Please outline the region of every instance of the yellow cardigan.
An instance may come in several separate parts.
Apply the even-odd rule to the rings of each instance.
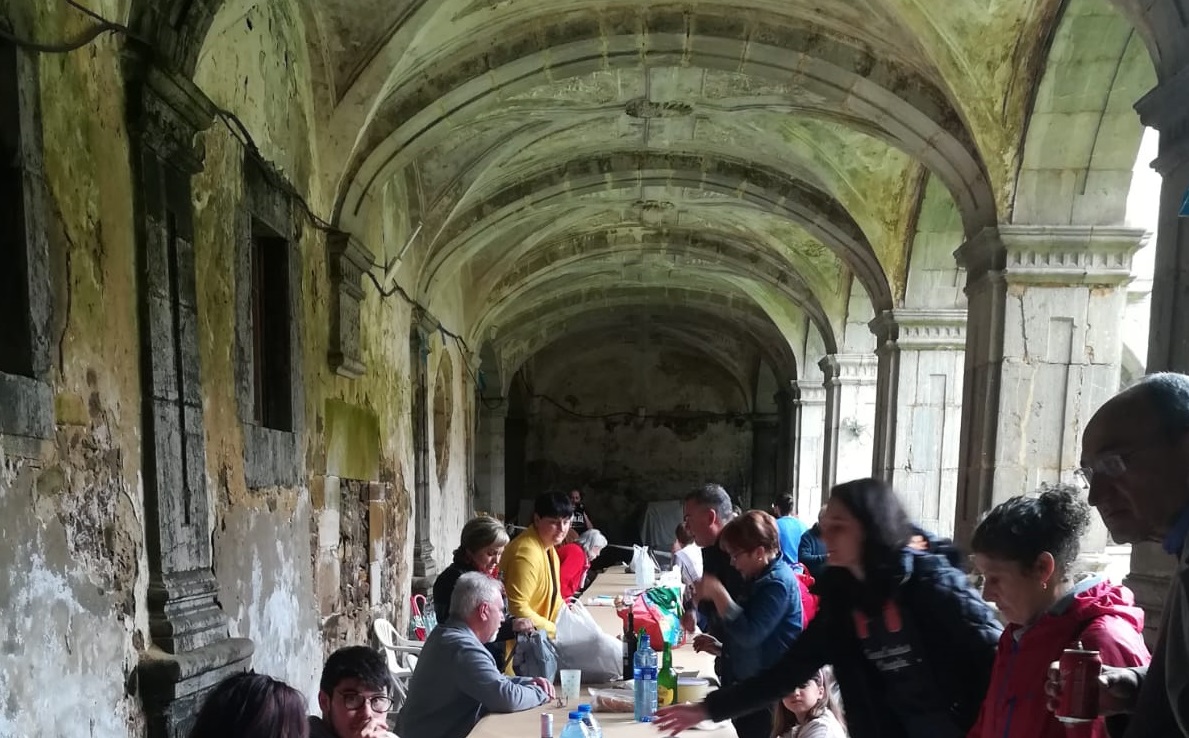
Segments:
[[[564,605],[560,592],[559,577],[559,560],[554,548],[545,548],[534,527],[530,527],[517,536],[507,547],[501,561],[509,612],[513,617],[530,618],[538,629],[546,631],[551,639],[556,636],[556,622]]]

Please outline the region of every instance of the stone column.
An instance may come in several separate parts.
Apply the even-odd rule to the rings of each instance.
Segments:
[[[1153,286],[1147,372],[1171,371],[1189,374],[1189,330],[1185,318],[1189,313],[1189,244],[1189,219],[1180,215],[1182,204],[1189,193],[1189,97],[1183,93],[1189,83],[1188,66],[1144,96],[1135,106],[1143,124],[1157,129],[1160,134],[1159,155],[1153,165],[1162,177],[1162,183]],[[1145,633],[1150,645],[1154,645],[1156,629],[1161,620],[1163,605],[1176,563],[1156,544],[1146,543],[1133,546],[1130,573],[1126,580],[1147,615]]]
[[[776,397],[778,421],[778,433],[776,443],[775,493],[777,496],[793,492],[796,460],[796,438],[799,421],[799,406],[796,385],[778,390]]]
[[[128,114],[134,182],[133,201],[137,246],[137,293],[140,346],[145,525],[150,646],[141,652],[137,669],[138,692],[144,704],[149,738],[176,738],[187,734],[208,689],[224,677],[248,667],[254,646],[250,640],[228,638],[228,622],[217,600],[218,586],[212,567],[211,504],[206,485],[205,434],[198,343],[191,188],[191,177],[201,169],[204,152],[194,144],[198,133],[212,121],[212,107],[190,80],[164,72],[131,53],[126,61]]]
[[[870,476],[873,472],[874,442],[878,359],[873,353],[828,354],[819,363],[826,378],[827,397],[826,420],[826,445],[823,476],[823,488],[827,489],[837,483]]]
[[[808,522],[815,521],[823,499],[822,485],[823,477],[823,462],[825,446],[827,390],[821,380],[800,380],[796,383],[799,394],[798,429],[795,438],[796,447],[796,474],[795,484],[798,515]]]
[[[763,414],[754,417],[752,423],[753,440],[752,461],[751,508],[766,510],[771,507],[775,497],[777,464],[778,419],[776,415]]]
[[[507,403],[505,398],[480,396],[479,401],[479,426],[475,444],[475,463],[476,509],[494,516],[504,516],[506,507],[505,486],[505,469]]]
[[[421,579],[432,579],[437,573],[433,547],[431,540],[432,510],[429,475],[432,471],[432,466],[429,462],[430,442],[428,396],[429,390],[427,377],[428,369],[429,339],[436,326],[425,313],[418,309],[414,313],[410,337],[412,383],[412,432],[414,451],[415,505],[414,577]]]
[[[888,325],[895,325],[898,366],[893,419],[886,430],[892,450],[885,465],[876,468],[899,492],[909,514],[926,529],[949,537],[953,533],[955,500],[953,492],[957,485],[967,314],[961,309],[899,309],[882,314],[872,323],[877,335],[890,335]],[[882,406],[876,415],[884,413]]]
[[[1009,497],[1036,489],[1042,482],[1070,481],[1079,461],[1081,432],[1093,412],[1118,389],[1121,354],[1120,328],[1124,310],[1132,255],[1146,237],[1143,229],[1075,226],[1003,226],[986,230],[960,247],[955,255],[967,271],[968,321],[958,493],[955,530],[958,541],[968,541],[980,514]],[[1107,538],[1100,526],[1083,549],[1101,551]]]

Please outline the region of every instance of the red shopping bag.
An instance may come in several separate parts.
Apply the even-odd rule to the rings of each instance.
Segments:
[[[817,613],[819,604],[817,595],[811,593],[811,588],[816,581],[803,565],[798,564],[794,569],[801,595],[803,628],[807,626]]]

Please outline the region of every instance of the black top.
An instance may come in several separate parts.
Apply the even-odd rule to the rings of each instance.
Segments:
[[[846,706],[849,736],[856,738],[964,737],[975,721],[987,690],[1001,628],[989,607],[967,583],[965,574],[949,565],[944,557],[907,550],[901,566],[903,577],[890,598],[895,607],[889,614],[884,603],[865,607],[867,591],[845,568],[827,568],[814,589],[821,597],[817,616],[777,664],[754,677],[711,693],[704,704],[715,721],[745,714],[777,701],[811,677],[823,665],[832,663]]]
[[[716,541],[714,545],[702,548],[703,568],[703,576],[713,575],[720,580],[733,600],[740,603],[748,586],[742,575],[731,565],[729,555],[723,551]],[[729,626],[720,617],[716,608],[712,602],[704,600],[698,605],[698,620],[701,630],[724,643],[729,639]],[[715,668],[718,678],[725,684],[734,680],[728,657],[720,656],[715,660]]]
[[[586,532],[589,528],[589,522],[586,516],[584,504],[580,503],[573,506],[573,514],[571,523],[571,527],[576,533],[580,534]]]

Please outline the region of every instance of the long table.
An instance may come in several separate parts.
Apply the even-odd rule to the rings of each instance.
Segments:
[[[554,716],[554,736],[558,736],[566,723],[567,715],[576,705],[559,708],[553,703],[536,709],[519,713],[490,715],[482,719],[471,734],[470,738],[533,738],[539,735],[541,712],[551,712]],[[599,721],[606,738],[660,738],[660,734],[649,724],[634,722],[631,713],[598,713],[594,714]],[[583,597],[584,603],[599,595],[615,596],[634,586],[633,577],[617,568],[602,574]],[[713,677],[713,656],[695,652],[688,643],[673,650],[674,667],[681,672],[698,672],[703,676]],[[597,623],[605,632],[621,636],[622,622],[611,606],[591,606],[589,610]],[[687,732],[689,738],[736,738],[736,734],[729,722]],[[590,702],[588,685],[583,685],[581,702]]]

